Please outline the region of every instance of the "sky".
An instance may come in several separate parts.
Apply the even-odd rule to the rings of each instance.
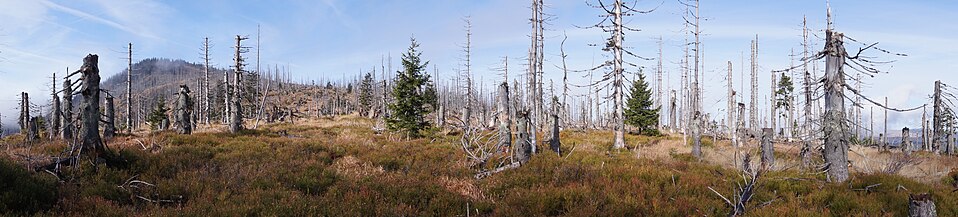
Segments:
[[[398,69],[400,57],[413,37],[421,44],[424,59],[440,71],[439,82],[450,82],[462,64],[465,37],[464,18],[472,21],[472,73],[489,89],[503,78],[496,70],[508,56],[511,79],[526,67],[522,65],[530,43],[530,1],[510,0],[291,0],[280,1],[234,0],[128,0],[122,1],[100,0],[53,1],[43,0],[0,0],[0,84],[0,121],[7,126],[15,124],[19,92],[30,92],[36,105],[47,106],[52,72],[62,77],[67,67],[78,68],[87,53],[99,54],[101,74],[105,79],[126,69],[126,43],[133,43],[134,61],[145,58],[158,57],[200,62],[200,46],[205,36],[214,44],[211,53],[215,66],[226,68],[231,61],[233,38],[237,35],[249,36],[246,46],[253,46],[250,58],[259,50],[261,67],[287,66],[297,80],[347,80],[378,67],[390,55],[394,70]],[[935,80],[958,85],[958,38],[952,34],[957,31],[958,2],[921,0],[867,0],[857,1],[833,0],[831,4],[836,30],[865,43],[879,42],[878,47],[909,55],[903,58],[872,51],[865,55],[895,62],[879,67],[888,73],[865,79],[863,94],[878,101],[887,96],[891,107],[915,107],[929,102]],[[792,0],[769,1],[763,0],[706,1],[701,2],[701,38],[703,63],[704,109],[720,120],[725,117],[727,61],[732,62],[734,87],[740,92],[748,92],[748,84],[741,86],[744,55],[746,65],[750,41],[759,37],[759,92],[762,99],[769,93],[770,71],[787,68],[792,61],[791,51],[801,53],[803,15],[813,33],[813,51],[821,49],[826,10],[826,1]],[[579,28],[596,24],[602,11],[590,7],[582,0],[546,0],[546,13],[553,15],[546,29],[545,54],[545,76],[559,85],[562,78],[560,44],[567,37],[564,46],[569,70],[583,70],[609,58],[600,48],[588,45],[602,42],[609,34],[597,29]],[[679,89],[679,63],[688,30],[683,25],[684,6],[673,0],[655,1],[641,0],[635,7],[655,11],[626,18],[627,25],[642,31],[626,33],[625,45],[635,53],[647,57],[658,57],[658,37],[663,37],[664,89]],[[920,128],[919,112],[889,113],[889,132],[901,127]],[[588,83],[582,72],[572,72],[570,79],[575,85]],[[652,69],[657,62],[634,59],[628,61]],[[855,51],[862,45],[847,42],[848,51]],[[572,93],[586,93],[586,88],[573,88]],[[882,113],[876,108],[875,119],[881,121]],[[869,106],[862,110],[867,123]]]

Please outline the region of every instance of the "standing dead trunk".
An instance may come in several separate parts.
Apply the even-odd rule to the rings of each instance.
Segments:
[[[175,117],[175,123],[177,126],[177,132],[181,134],[191,134],[193,125],[191,120],[193,109],[193,101],[189,95],[190,91],[186,85],[181,85],[178,95]]]
[[[72,108],[72,92],[73,94],[71,79],[65,79],[63,85],[63,90],[62,88],[63,95],[62,106],[61,133],[62,139],[69,141],[74,137],[74,127]]]
[[[38,140],[38,134],[36,130],[35,122],[34,122],[30,113],[30,102],[28,93],[22,91],[21,96],[21,110],[19,122],[20,126],[21,133],[25,134],[25,140],[29,142]]]
[[[52,107],[50,110],[50,116],[51,120],[48,122],[50,123],[49,128],[49,139],[54,140],[59,136],[61,116],[60,115],[60,101],[56,88],[56,73],[53,73],[52,94]]]
[[[39,117],[30,117],[26,137],[27,141],[31,141],[30,142],[39,140],[39,128],[38,130],[39,122]]]
[[[243,129],[243,116],[241,104],[242,95],[241,95],[243,88],[241,88],[242,80],[242,76],[244,63],[244,59],[241,54],[246,52],[248,48],[241,46],[241,41],[249,38],[236,35],[235,55],[234,57],[235,63],[234,67],[233,92],[232,101],[230,106],[231,108],[231,112],[229,124],[229,129],[231,133],[237,133]]]
[[[847,158],[848,146],[847,131],[845,121],[844,96],[843,92],[844,88],[844,74],[842,68],[844,64],[846,54],[843,44],[843,34],[829,29],[826,34],[826,44],[825,49],[826,55],[826,74],[824,79],[825,93],[824,97],[825,101],[824,130],[825,137],[824,142],[824,158],[827,165],[827,176],[829,181],[834,182],[845,182],[848,178],[848,156]]]
[[[110,138],[114,137],[116,132],[115,123],[115,114],[114,101],[112,96],[108,95],[105,99],[104,104],[105,108],[104,109],[104,116],[105,120],[103,122],[104,126],[103,135],[104,138]]]
[[[763,165],[772,166],[775,160],[774,155],[774,143],[773,145],[774,130],[771,128],[763,128],[762,132],[761,143],[761,160]]]
[[[502,147],[510,147],[512,143],[512,135],[510,127],[510,109],[509,90],[508,85],[505,81],[499,85],[498,115],[499,123],[499,141]]]
[[[559,118],[557,114],[552,114],[553,120],[552,135],[550,142],[550,149],[554,151],[558,154],[561,155],[560,149],[561,145],[560,136]]]
[[[691,153],[696,159],[701,160],[703,156],[701,148],[701,132],[702,114],[698,111],[694,111],[691,130],[692,132],[692,136],[693,144],[692,148]]]
[[[78,71],[82,76],[82,86],[80,92],[82,99],[80,105],[80,129],[79,133],[81,150],[90,156],[96,158],[106,158],[109,154],[103,145],[99,132],[100,110],[99,106],[100,94],[100,79],[98,65],[98,55],[90,54],[83,59],[83,65]]]
[[[519,132],[518,141],[516,141],[514,149],[514,157],[520,164],[524,164],[528,161],[532,153],[532,148],[530,143],[529,126],[529,115],[527,110],[517,112],[517,129]]]
[[[909,202],[908,217],[937,217],[936,206],[930,194],[924,193],[926,194],[916,194],[909,195]]]
[[[901,139],[902,139],[901,143],[901,147],[900,147],[905,154],[909,154],[910,155],[913,150],[912,149],[910,139],[910,129],[906,127],[902,129]]]

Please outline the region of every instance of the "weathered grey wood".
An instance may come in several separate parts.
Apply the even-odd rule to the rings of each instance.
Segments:
[[[774,137],[774,130],[771,128],[762,128],[761,147],[761,158],[762,164],[769,166],[773,165],[775,160],[774,153],[774,143],[773,145]]]
[[[61,124],[62,129],[60,131],[61,138],[68,141],[74,139],[74,130],[75,126],[73,121],[72,102],[72,93],[73,93],[71,80],[67,78],[64,80],[62,90],[63,96],[61,112],[62,115]]]
[[[827,165],[827,176],[829,181],[834,182],[845,182],[848,178],[848,145],[847,130],[845,126],[844,89],[844,74],[842,69],[847,54],[843,46],[843,34],[830,29],[826,31],[826,44],[824,50],[826,57],[826,74],[824,79],[825,93],[824,97],[826,112],[824,116],[824,158]]]
[[[107,153],[103,145],[100,135],[99,124],[101,115],[99,106],[100,96],[100,79],[98,65],[98,56],[94,54],[89,54],[83,60],[83,64],[78,71],[82,76],[82,86],[79,92],[82,97],[80,104],[80,127],[79,136],[80,146],[84,153],[97,158],[103,158]]]
[[[901,139],[902,139],[901,143],[901,147],[900,147],[904,153],[909,154],[913,151],[912,145],[910,141],[910,129],[906,127],[902,129]]]
[[[521,111],[517,112],[518,117],[517,118],[518,142],[517,140],[514,147],[514,159],[523,164],[527,162],[530,158],[532,153],[532,148],[530,143],[529,126],[529,113],[526,109]]]
[[[61,120],[60,109],[60,101],[57,90],[56,85],[56,73],[53,73],[52,80],[52,86],[51,90],[52,92],[51,97],[52,97],[51,101],[52,107],[50,110],[50,116],[51,120],[49,122],[49,139],[54,140],[59,136]]]
[[[26,136],[26,140],[29,142],[37,141],[40,139],[39,136],[39,117],[31,117],[29,121],[29,123]]]
[[[230,112],[231,112],[229,124],[229,129],[231,133],[239,133],[243,128],[243,114],[241,104],[241,93],[243,88],[240,88],[242,84],[242,78],[244,63],[244,59],[241,54],[246,52],[246,48],[241,45],[242,40],[245,40],[249,38],[238,35],[235,37],[236,42],[235,47],[234,66],[233,93]]]
[[[111,95],[107,95],[104,100],[104,119],[103,123],[104,127],[103,134],[103,138],[110,138],[114,137],[116,132],[115,121],[115,114],[114,99]]]
[[[557,153],[557,154],[561,155],[561,147],[560,134],[559,119],[558,115],[554,114],[552,115],[553,121],[552,132],[551,136],[550,145],[550,149]]]
[[[133,68],[132,59],[132,43],[128,43],[128,60],[127,83],[126,106],[126,128],[127,134],[131,134],[133,129],[132,104],[132,93],[133,95],[132,88],[132,72]]]
[[[507,82],[502,82],[499,86],[498,96],[499,94],[497,113],[498,111],[499,129],[499,141],[502,147],[511,147],[512,141],[510,110],[509,88]]]
[[[936,206],[932,198],[931,194],[925,193],[923,194],[915,194],[909,195],[909,202],[908,217],[936,217],[937,215]]]
[[[193,125],[192,123],[193,101],[191,97],[189,88],[185,85],[181,85],[179,90],[177,104],[175,110],[175,116],[174,121],[177,127],[177,132],[181,134],[191,134]]]

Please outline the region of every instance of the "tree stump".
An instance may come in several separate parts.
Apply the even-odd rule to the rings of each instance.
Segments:
[[[902,139],[901,143],[901,147],[900,147],[905,154],[909,154],[910,155],[912,151],[911,143],[909,138],[910,136],[910,129],[906,127],[905,126],[902,130],[902,134],[901,135]]]
[[[764,165],[770,166],[774,164],[774,147],[773,142],[774,130],[771,128],[762,128],[761,147],[761,160]]]
[[[114,137],[116,132],[115,121],[115,113],[114,102],[113,97],[108,95],[105,99],[104,104],[105,108],[104,109],[105,116],[103,135],[104,138],[110,138]]]
[[[81,149],[86,153],[95,158],[108,158],[108,154],[104,147],[99,133],[100,111],[99,105],[100,95],[100,79],[98,65],[98,55],[90,54],[83,59],[83,65],[77,72],[82,74],[82,85],[80,92],[82,99],[80,105],[80,129],[79,133]]]
[[[177,128],[177,132],[181,134],[191,134],[193,125],[192,120],[193,102],[189,95],[190,91],[186,85],[181,85],[178,98],[177,103],[174,120]]]
[[[532,148],[530,142],[529,126],[530,119],[529,121],[528,111],[521,111],[517,113],[517,129],[519,134],[518,139],[515,144],[514,154],[514,158],[521,164],[525,163],[529,160],[532,153]]]
[[[561,145],[560,139],[560,135],[559,120],[558,115],[554,114],[552,115],[553,119],[553,126],[551,138],[550,143],[550,149],[561,155],[560,149]]]
[[[510,147],[512,144],[512,134],[510,124],[511,123],[510,116],[509,88],[507,82],[500,83],[499,90],[498,110],[499,118],[499,141],[502,147]],[[443,107],[441,105],[440,109],[441,111]],[[441,112],[439,115],[442,116]]]
[[[74,134],[74,130],[75,126],[73,121],[72,98],[73,91],[72,88],[72,84],[70,79],[65,79],[63,83],[63,94],[62,98],[63,98],[61,107],[62,111],[61,128],[61,136],[64,140],[69,141],[73,140]]]
[[[915,195],[913,194],[909,196],[909,204],[908,217],[937,217],[936,207],[934,202],[930,194],[926,193],[924,194],[919,194]]]

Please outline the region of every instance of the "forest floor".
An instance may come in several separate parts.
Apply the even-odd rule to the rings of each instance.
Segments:
[[[121,166],[92,165],[88,160],[77,167],[62,168],[61,180],[50,174],[29,169],[47,163],[67,146],[63,141],[49,141],[26,145],[18,135],[2,139],[0,159],[0,214],[23,214],[89,216],[155,215],[160,216],[218,216],[257,215],[280,216],[505,216],[531,215],[606,216],[681,216],[726,215],[732,210],[722,197],[735,201],[735,192],[744,182],[734,153],[750,154],[754,165],[759,159],[754,139],[738,150],[727,141],[704,139],[704,159],[700,161],[689,155],[690,149],[681,136],[655,137],[626,135],[628,150],[612,150],[611,132],[566,130],[561,133],[563,155],[544,149],[528,163],[477,181],[475,171],[461,151],[457,132],[430,131],[426,138],[406,140],[397,135],[375,132],[376,121],[355,116],[340,117],[303,120],[292,123],[265,124],[237,135],[222,132],[223,126],[203,127],[192,135],[180,135],[170,132],[151,133],[141,132],[106,140],[106,144],[127,163]],[[745,204],[749,216],[889,216],[906,216],[909,194],[931,193],[941,216],[958,216],[958,195],[955,191],[958,159],[916,152],[908,157],[898,152],[880,152],[872,148],[854,146],[849,154],[852,177],[845,183],[828,183],[823,173],[802,169],[798,143],[776,143],[776,164],[759,178],[752,199]],[[903,165],[897,172],[888,168]]]

